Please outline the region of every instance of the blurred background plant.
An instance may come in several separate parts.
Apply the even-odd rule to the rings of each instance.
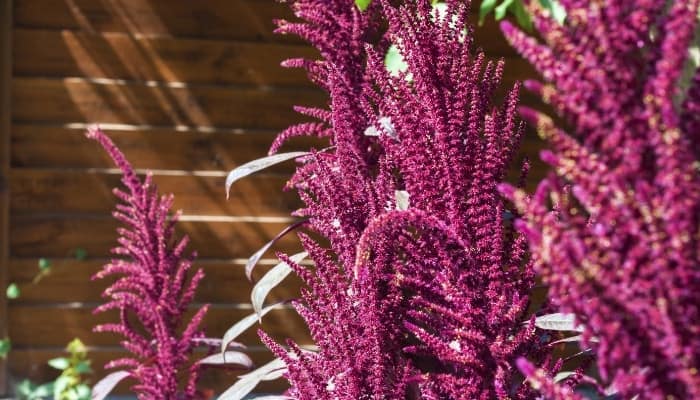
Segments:
[[[29,380],[24,380],[19,383],[16,388],[16,395],[19,400],[44,400],[48,399],[61,400],[89,400],[91,397],[91,390],[88,382],[84,377],[92,373],[91,362],[88,358],[88,354],[86,346],[77,337],[66,346],[67,357],[60,357],[49,360],[48,365],[62,372],[54,381],[41,384],[37,384]]]

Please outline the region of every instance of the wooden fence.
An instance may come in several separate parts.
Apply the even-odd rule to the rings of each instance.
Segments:
[[[13,347],[6,370],[12,380],[27,377],[44,382],[57,374],[45,364],[76,336],[88,344],[96,371],[93,382],[103,374],[103,362],[122,353],[114,335],[91,333],[92,325],[117,318],[115,314],[92,315],[106,282],[91,282],[89,277],[105,263],[115,242],[116,222],[109,216],[115,202],[110,189],[118,184],[119,175],[103,151],[83,136],[86,124],[99,122],[138,169],[151,169],[161,192],[175,193],[175,206],[184,212],[179,232],[190,236],[206,274],[195,301],[213,304],[205,322],[209,336],[220,336],[234,321],[251,312],[248,305],[251,286],[241,273],[245,259],[289,223],[289,212],[300,205],[294,194],[280,191],[292,166],[282,166],[236,183],[227,202],[222,184],[227,170],[264,154],[277,131],[301,119],[291,110],[293,104],[322,105],[326,96],[308,82],[301,71],[280,69],[279,62],[287,57],[314,56],[314,51],[295,38],[273,35],[273,18],[289,17],[288,6],[265,0],[2,0],[0,54],[0,116],[0,171],[3,181],[0,203],[0,285],[16,282],[22,291],[19,299],[0,301],[0,329],[12,339]],[[507,58],[507,83],[532,74],[532,70],[512,52],[491,21],[477,31],[478,39],[491,55]],[[292,337],[302,344],[312,344],[300,318],[289,308],[271,312],[263,325],[277,339]],[[220,390],[235,381],[235,372],[206,371],[203,384]],[[252,330],[242,340],[251,345],[253,358],[260,363],[271,358]],[[293,297],[300,284],[293,278],[271,296],[271,300]],[[51,262],[51,274],[33,284],[41,257]],[[274,250],[295,251],[300,247],[290,234]],[[260,274],[276,261],[271,251],[264,260]],[[280,382],[270,382],[261,390],[276,391],[283,387]],[[532,154],[539,144],[528,140],[525,151]],[[286,149],[304,148],[306,141],[292,142]]]

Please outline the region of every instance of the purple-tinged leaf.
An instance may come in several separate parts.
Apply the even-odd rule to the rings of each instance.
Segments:
[[[559,331],[570,331],[583,332],[584,328],[583,325],[575,324],[575,314],[556,313],[536,317],[534,325],[541,329]]]
[[[289,232],[306,223],[309,219],[304,219],[293,224],[287,227],[279,233],[271,240],[250,257],[246,263],[245,268],[245,274],[248,280],[252,282],[252,273],[254,268],[259,261],[265,253],[269,250],[272,245]]]
[[[241,366],[247,369],[252,368],[254,364],[250,357],[244,353],[236,351],[225,351],[227,352],[213,354],[206,357],[198,361],[199,364],[210,365],[236,365]]]
[[[286,365],[281,359],[277,358],[251,372],[240,376],[239,375],[239,380],[218,397],[218,400],[241,400],[255,388],[261,381],[273,380],[269,378],[273,375],[276,379],[282,376],[286,370]]]
[[[244,164],[230,171],[226,179],[225,185],[227,198],[229,197],[230,188],[237,180],[274,165],[285,161],[303,156],[311,154],[307,152],[289,152],[287,153],[281,153],[257,159]]]
[[[292,271],[290,265],[285,262],[281,262],[267,272],[253,288],[251,294],[251,300],[253,308],[260,318],[262,318],[261,312],[265,299],[271,290],[282,282]],[[297,263],[301,262],[309,254],[306,252],[301,252],[288,257],[292,262]]]
[[[92,400],[101,400],[105,398],[114,388],[119,382],[126,378],[130,376],[130,373],[126,371],[117,371],[109,374],[102,379],[93,386],[92,391]]]
[[[221,345],[221,352],[225,351],[229,343],[232,343],[239,335],[259,321],[262,317],[275,308],[284,303],[285,302],[280,302],[266,307],[259,313],[254,313],[245,317],[240,320],[226,331],[223,337]]]

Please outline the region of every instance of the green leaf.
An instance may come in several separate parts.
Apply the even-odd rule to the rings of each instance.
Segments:
[[[87,361],[81,361],[76,364],[74,368],[77,373],[82,374],[89,374],[93,372],[90,365],[90,360],[85,360]]]
[[[518,0],[513,3],[512,11],[515,16],[517,21],[520,26],[528,31],[532,31],[533,26],[531,18],[525,7],[521,1]]]
[[[81,248],[76,248],[75,251],[75,258],[80,261],[85,260],[87,257],[87,252],[85,249]]]
[[[5,338],[0,340],[0,358],[6,358],[8,354],[11,349],[11,342],[9,338]]]
[[[368,8],[371,3],[372,0],[355,0],[355,3],[358,8],[362,11],[364,11]]]
[[[78,400],[90,400],[91,396],[91,391],[89,386],[85,384],[78,384],[75,389],[78,395]]]
[[[484,21],[486,16],[493,11],[496,6],[497,2],[497,0],[483,0],[480,6],[479,13],[479,25],[482,25]]]
[[[46,383],[39,386],[32,392],[31,397],[35,399],[48,397],[52,395],[54,391],[54,383],[52,382],[48,382],[50,383]]]
[[[40,258],[38,262],[38,266],[41,271],[45,271],[50,269],[51,267],[51,261],[46,258]]]
[[[7,298],[12,299],[17,299],[20,295],[20,290],[17,284],[13,283],[12,283],[7,287],[6,294]]]
[[[504,0],[500,5],[495,8],[494,12],[496,20],[502,20],[505,16],[508,10],[514,2],[516,0]]]
[[[541,5],[545,10],[549,11],[551,17],[561,25],[563,25],[567,15],[565,8],[560,4],[558,0],[539,0]]]
[[[399,74],[408,70],[408,65],[399,51],[398,47],[392,44],[389,48],[385,57],[385,65],[389,73],[393,76],[398,76]]]
[[[64,397],[64,395],[69,388],[72,382],[71,378],[62,375],[57,378],[54,382],[54,398],[57,399]]]
[[[48,361],[48,365],[49,365],[54,368],[60,370],[64,370],[70,366],[70,362],[67,358],[63,357],[58,357],[60,358],[55,358]]]
[[[87,352],[87,348],[86,347],[80,339],[76,338],[75,338],[67,345],[66,350],[67,351],[73,355],[81,355],[86,353]]]

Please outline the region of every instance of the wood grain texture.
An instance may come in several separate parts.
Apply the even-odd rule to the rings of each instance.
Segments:
[[[296,104],[322,106],[327,96],[319,90],[303,88],[260,89],[251,87],[207,86],[177,87],[157,85],[153,86],[141,83],[105,83],[76,79],[16,78],[12,83],[13,121],[18,122],[55,122],[59,123],[86,122],[144,125],[175,126],[211,126],[237,128],[280,129],[303,119],[291,108]]]
[[[265,156],[278,130],[228,130],[200,131],[196,130],[178,131],[172,128],[128,126],[118,129],[102,126],[104,130],[126,156],[135,168],[189,171],[226,171],[257,158]],[[109,156],[95,142],[85,138],[85,127],[70,128],[59,125],[15,124],[12,128],[11,147],[13,167],[34,168],[112,168],[114,164]],[[280,151],[308,151],[311,147],[325,148],[328,141],[311,138],[297,138],[289,141]],[[290,161],[269,168],[263,172],[290,173],[295,169],[295,163]]]
[[[175,37],[187,37],[229,39],[242,39],[256,41],[299,41],[298,39],[274,34],[274,19],[292,17],[288,6],[272,0],[117,0],[104,1],[83,0],[18,0],[15,9],[15,18],[19,27],[83,30],[89,32],[119,32],[133,34]]]
[[[77,336],[88,346],[118,346],[120,336],[112,333],[92,333],[93,325],[118,321],[118,311],[93,314],[93,310],[97,303],[84,306],[74,307],[59,305],[52,307],[17,305],[12,307],[8,316],[10,334],[16,347],[61,347]],[[292,307],[271,310],[263,319],[262,328],[276,340],[282,340],[292,336],[301,344],[307,345],[312,343],[304,322]],[[231,307],[211,305],[203,322],[207,336],[221,338],[228,328],[244,317],[253,313],[253,309],[239,309]],[[248,345],[262,345],[258,337],[256,328],[252,327],[240,336],[237,340]],[[193,308],[185,313],[185,317],[188,321],[198,308]]]
[[[11,301],[12,306],[19,305],[49,306],[53,303],[95,303],[103,301],[101,294],[104,288],[112,282],[112,278],[95,281],[89,279],[109,261],[105,259],[90,259],[81,261],[69,258],[48,259],[51,265],[51,272],[36,282],[34,281],[39,271],[38,266],[39,259],[10,259],[8,277],[20,287],[22,295],[17,299]],[[244,273],[245,259],[225,260],[197,259],[194,264],[194,268],[201,268],[205,275],[198,288],[195,301],[201,303],[238,304],[250,304],[250,294],[254,283],[247,280]],[[298,297],[302,283],[295,274],[291,274],[282,284],[274,289],[267,298],[267,303],[273,303]],[[279,261],[271,253],[270,258],[261,260],[253,272],[254,279],[259,279]]]
[[[66,215],[57,217],[47,216],[25,217],[12,216],[10,223],[10,254],[14,257],[70,257],[75,254],[76,249],[84,249],[90,257],[106,257],[110,255],[110,249],[115,247],[117,222],[110,218],[102,216],[91,218],[78,215],[71,217]],[[177,230],[179,234],[187,234],[191,240],[189,248],[198,252],[200,258],[247,258],[289,225],[285,223],[193,221],[180,221]],[[295,253],[300,251],[300,244],[295,234],[287,235],[278,242],[274,250]]]
[[[7,267],[9,256],[9,204],[8,177],[10,170],[11,147],[10,143],[11,113],[11,93],[10,89],[12,78],[12,71],[11,67],[13,54],[12,42],[13,30],[13,0],[5,0],[0,5],[0,288],[4,289],[8,286],[7,275]],[[0,299],[0,338],[5,339],[8,333],[7,320],[7,305],[6,296],[2,295]],[[7,371],[7,364],[5,359],[0,359],[0,395],[6,394],[8,390]]]
[[[288,176],[264,174],[252,176],[241,180],[232,186],[229,199],[226,199],[223,176],[214,177],[185,175],[181,176],[167,176],[157,175],[153,178],[161,194],[172,193],[176,196],[173,209],[180,210],[187,215],[226,216],[271,216],[286,217],[301,205],[294,192],[282,190],[287,180]],[[111,191],[115,187],[123,187],[120,181],[121,175],[117,174],[92,173],[79,170],[58,170],[14,169],[10,177],[11,203],[11,213],[17,216],[41,213],[77,213],[110,214],[117,200]]]
[[[65,356],[67,354],[59,350],[43,349],[20,349],[15,351],[10,355],[11,372],[15,379],[24,378],[29,378],[37,382],[44,382],[54,378],[59,374],[56,370],[47,365],[47,361],[53,358]],[[222,392],[236,381],[238,375],[247,371],[220,369],[222,368],[209,368],[202,372],[200,383],[199,387],[213,390],[218,393]],[[88,378],[92,384],[96,382],[111,371],[106,371],[103,367],[107,362],[128,355],[123,351],[107,347],[97,347],[89,349],[88,357],[92,360],[91,364],[95,373]],[[256,393],[282,393],[288,386],[284,379],[262,382],[257,388]],[[275,358],[267,349],[256,348],[246,351],[257,367]],[[113,394],[134,394],[129,389],[133,381],[124,380],[115,390]],[[194,354],[197,359],[206,355],[201,349]]]
[[[309,46],[282,44],[212,40],[135,37],[124,33],[109,33],[93,34],[85,32],[64,30],[15,29],[14,40],[16,52],[13,62],[14,76],[67,77],[110,78],[117,79],[218,84],[230,84],[311,86],[303,70],[282,68],[279,63],[285,59],[298,57],[317,58],[317,52]]]

